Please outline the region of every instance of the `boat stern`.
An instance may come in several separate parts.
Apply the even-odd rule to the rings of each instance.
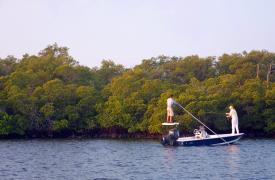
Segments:
[[[174,146],[178,145],[177,140],[179,137],[179,130],[176,128],[170,130],[169,131],[168,135],[162,137],[161,142],[161,144],[165,146],[166,145]]]

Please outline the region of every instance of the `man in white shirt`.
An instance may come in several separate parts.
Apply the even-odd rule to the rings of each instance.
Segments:
[[[230,111],[231,112],[227,113],[226,114],[227,117],[231,117],[232,130],[232,134],[235,134],[235,129],[238,135],[239,134],[238,121],[238,116],[236,111],[232,105],[230,106],[229,107]]]
[[[172,105],[175,103],[173,99],[173,95],[170,95],[168,99],[167,100],[167,123],[173,123],[173,118],[174,114],[173,110]]]

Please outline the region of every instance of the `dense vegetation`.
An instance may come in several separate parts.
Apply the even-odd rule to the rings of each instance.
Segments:
[[[162,132],[161,122],[166,120],[166,100],[170,94],[174,94],[175,100],[212,128],[218,132],[230,131],[230,123],[224,115],[231,103],[236,107],[239,117],[239,122],[241,131],[258,135],[275,136],[275,75],[271,73],[269,85],[266,80],[268,65],[275,62],[275,54],[267,51],[254,51],[235,54],[225,54],[217,58],[213,57],[202,58],[198,56],[178,57],[169,57],[163,56],[143,60],[141,64],[129,69],[108,60],[103,60],[99,68],[89,68],[78,64],[68,53],[68,49],[55,44],[49,46],[36,55],[24,55],[21,60],[10,56],[0,60],[0,136],[5,137],[13,135],[34,136],[91,135],[98,133],[136,133],[153,134]],[[181,123],[180,129],[189,134],[199,124],[180,109],[175,107],[176,114],[175,119]],[[257,64],[259,67],[258,77],[256,77]]]

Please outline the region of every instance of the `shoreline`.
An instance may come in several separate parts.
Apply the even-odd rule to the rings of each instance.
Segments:
[[[4,135],[0,135],[0,140],[17,139],[102,139],[100,138],[107,139],[153,139],[158,140],[156,139],[161,139],[163,135],[166,135],[167,133],[162,134],[160,133],[138,132],[130,133],[123,129],[95,129],[97,130],[93,130],[82,132],[77,132],[66,130],[67,131],[57,132],[48,132],[34,131],[30,131],[23,135],[15,134]],[[244,138],[251,138],[260,139],[264,138],[271,139],[275,139],[275,135],[269,135],[265,134],[262,132],[253,132],[241,131],[245,134]],[[184,133],[186,134],[180,135],[183,136],[192,136],[192,134]],[[220,134],[227,133],[229,132],[220,132]]]
[[[64,139],[68,138],[75,139],[84,139],[89,138],[94,139],[98,138],[119,139],[160,139],[162,136],[162,134],[158,133],[138,132],[130,133],[124,130],[119,129],[114,131],[107,129],[95,129],[97,130],[93,130],[82,132],[69,131],[55,132],[48,132],[30,131],[23,135],[15,134],[4,135],[0,135],[0,140],[11,139]]]

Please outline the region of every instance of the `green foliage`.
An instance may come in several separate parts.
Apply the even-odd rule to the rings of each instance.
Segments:
[[[52,128],[53,130],[58,132],[66,129],[69,127],[69,124],[67,120],[65,119],[61,119],[63,120],[54,121],[52,125]]]
[[[24,119],[19,116],[20,115],[11,116],[4,112],[0,112],[0,135],[17,134],[23,135],[25,130],[26,130],[26,126]]]
[[[53,103],[48,103],[46,104],[40,108],[40,112],[44,115],[45,118],[51,118],[54,114],[54,108]]]
[[[15,68],[17,59],[12,56],[8,56],[7,58],[3,59],[0,58],[0,77],[3,76],[5,76],[11,74],[13,71],[14,73]]]
[[[77,132],[84,132],[98,128],[122,128],[132,132],[162,133],[163,128],[160,124],[166,120],[166,100],[170,94],[174,94],[174,99],[197,117],[216,131],[230,131],[230,123],[225,117],[225,113],[229,104],[233,104],[238,112],[241,131],[262,132],[271,135],[275,135],[275,87],[274,83],[275,73],[271,74],[270,82],[267,86],[266,77],[266,71],[269,64],[275,61],[275,54],[267,51],[254,51],[235,54],[225,54],[218,58],[212,57],[202,58],[198,56],[178,57],[161,56],[143,60],[141,64],[126,70],[122,65],[116,64],[110,60],[103,60],[100,68],[91,68],[82,66],[70,56],[66,47],[58,47],[56,43],[44,49],[37,55],[24,55],[22,59],[17,59],[11,56],[0,60],[0,135],[19,134],[24,135],[30,131],[47,132],[63,132],[63,130]],[[180,122],[180,128],[185,132],[191,133],[199,124],[175,105],[175,120]],[[256,77],[257,65],[259,65],[258,79]]]
[[[273,83],[271,87],[267,89],[266,93],[265,94],[265,99],[266,107],[264,111],[264,118],[266,119],[267,123],[266,128],[265,126],[265,131],[269,134],[275,134],[275,101],[275,84]]]

